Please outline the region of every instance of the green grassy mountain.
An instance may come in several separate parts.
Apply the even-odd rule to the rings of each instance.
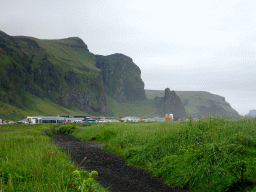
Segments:
[[[119,119],[127,115],[137,116],[141,118],[154,117],[158,116],[163,117],[165,113],[174,113],[174,117],[181,118],[187,115],[199,115],[213,112],[232,115],[237,113],[219,96],[215,96],[206,92],[195,94],[191,92],[172,92],[169,90],[165,95],[164,91],[148,90],[144,91],[144,84],[141,78],[141,71],[131,58],[122,54],[114,54],[106,56],[99,55],[95,55],[89,51],[87,46],[79,37],[72,37],[64,39],[52,40],[44,40],[31,37],[19,36],[9,36],[0,30],[0,118],[11,120],[18,120],[30,115],[97,115],[114,116]]]
[[[89,52],[87,46],[81,39],[77,37],[55,40],[43,40],[31,37],[17,36],[9,36],[0,30],[0,118],[11,119],[24,118],[28,113],[31,115],[43,115],[64,113],[73,115],[77,114],[82,115],[86,114],[111,116],[114,115],[110,108],[108,96],[119,102],[126,102],[146,99],[144,88],[144,84],[141,79],[139,67],[133,63],[132,59],[122,54],[115,54],[107,56],[95,55]],[[37,103],[44,103],[45,106],[51,106],[58,107],[59,110],[42,110],[43,106]]]
[[[181,100],[185,108],[187,115],[192,117],[203,116],[211,114],[225,115],[230,116],[239,116],[239,115],[236,110],[233,109],[228,102],[226,102],[224,97],[207,92],[203,91],[174,91]],[[148,99],[153,99],[156,97],[164,97],[165,92],[163,91],[165,90],[145,90],[146,95]]]
[[[12,37],[0,31],[0,78],[1,82],[0,91],[0,101],[10,104],[19,108],[23,108],[32,105],[31,101],[27,96],[28,93],[41,99],[47,99],[56,104],[65,108],[79,110],[85,113],[102,114],[109,115],[110,111],[108,105],[108,101],[104,89],[101,72],[95,65],[95,58],[93,54],[89,52],[86,46],[80,38],[70,38],[58,40],[42,40],[30,37]]]

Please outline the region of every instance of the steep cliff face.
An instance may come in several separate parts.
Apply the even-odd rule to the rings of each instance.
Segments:
[[[122,54],[115,54],[107,56],[96,55],[96,66],[101,70],[104,84],[107,94],[114,99],[119,102],[133,101],[138,100],[142,100],[146,98],[144,88],[144,84],[140,76],[141,72],[138,66],[133,63],[132,59]]]
[[[170,91],[170,90],[168,87],[164,92],[164,97],[155,97],[154,100],[156,106],[158,110],[158,113],[160,116],[164,116],[166,114],[173,114],[173,117],[176,118],[185,118],[187,117],[186,112],[181,100],[176,94],[174,91]]]
[[[107,98],[100,70],[95,66],[96,60],[93,54],[89,52],[88,48],[80,38],[70,38],[58,40],[41,40],[29,37],[12,37],[0,31],[0,100],[21,107],[30,103],[26,99],[26,92],[31,93],[40,98],[47,98],[61,106],[69,108],[77,108],[88,114],[96,114],[111,115]]]

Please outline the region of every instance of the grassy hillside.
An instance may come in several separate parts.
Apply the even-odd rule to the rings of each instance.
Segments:
[[[225,98],[218,95],[212,94],[208,92],[198,91],[176,91],[176,94],[182,99],[183,103],[189,102],[188,103],[185,107],[185,109],[187,105],[187,110],[189,114],[194,115],[198,115],[196,114],[200,113],[200,108],[197,107],[200,106],[204,106],[208,108],[212,107],[211,106],[211,101],[212,101],[217,105],[221,107],[225,110],[227,114],[233,115],[237,115],[237,113],[230,105],[230,104],[225,101]],[[214,112],[215,108],[213,111]]]
[[[87,50],[87,45],[79,38],[74,37],[65,39],[53,40],[43,40],[30,37],[14,37],[19,43],[25,41],[29,39],[34,40],[38,44],[38,48],[31,49],[31,47],[25,47],[30,44],[24,44],[24,48],[20,50],[27,54],[32,54],[31,70],[37,69],[41,66],[44,61],[48,61],[52,63],[56,71],[56,75],[60,81],[60,86],[65,87],[69,87],[69,82],[61,80],[62,76],[67,72],[72,72],[76,74],[76,79],[80,79],[85,82],[89,80],[93,82],[98,80],[99,82],[100,71],[95,65],[96,63],[94,55]],[[72,83],[72,89],[74,89],[87,92],[91,89],[90,84],[86,83],[82,85],[78,83]],[[51,81],[51,79],[42,79],[45,81]],[[19,53],[19,50],[16,51]]]
[[[52,54],[55,58],[51,58],[53,63],[62,68],[63,72],[71,70],[83,74],[87,74],[91,71],[89,70],[101,71],[96,67],[95,66],[95,58],[93,54],[89,52],[88,48],[87,47],[83,42],[81,39],[74,37],[70,38],[54,40],[42,40],[34,38],[33,38],[39,45],[41,47],[46,50],[47,54]],[[86,70],[81,70],[83,69],[88,69]]]
[[[239,114],[231,107],[229,103],[226,102],[224,97],[207,92],[203,91],[175,91],[175,92],[180,98],[181,99],[186,111],[187,115],[194,117],[200,116],[204,116],[208,114],[217,114],[222,115],[224,114],[230,116],[238,116]],[[164,95],[164,91],[162,90],[145,90],[146,95],[148,99],[152,99],[157,96],[159,97],[163,97]]]
[[[126,116],[135,116],[141,118],[146,118],[157,117],[158,115],[157,110],[153,101],[154,100],[147,100],[149,99],[133,101],[125,102],[118,102],[115,100],[109,97],[110,109],[114,114],[116,118],[116,119],[120,119]]]
[[[23,36],[10,36],[0,31],[0,112],[0,118],[16,120],[15,119],[25,116],[30,113],[34,115],[39,114],[44,115],[56,113],[65,112],[69,110],[73,113],[96,115],[112,116],[107,98],[107,94],[117,101],[125,101],[145,99],[144,84],[141,79],[139,67],[133,63],[132,59],[122,54],[114,54],[107,56],[95,55],[89,52],[86,44],[79,37],[72,37],[64,39],[46,40]],[[39,108],[31,109],[30,98],[33,94],[33,100],[43,101],[47,103],[48,108],[55,108],[49,114],[47,110]],[[115,107],[114,111],[118,112],[120,107]],[[104,58],[101,63],[99,58]],[[142,108],[146,104],[142,103]],[[129,108],[133,111],[133,106]],[[37,105],[33,104],[33,107]],[[52,104],[56,104],[51,107]],[[47,105],[41,105],[42,107]]]
[[[55,103],[52,107],[59,109],[55,111],[66,108],[72,111],[78,111],[84,114],[109,114],[109,110],[100,70],[95,66],[96,62],[95,56],[88,50],[86,44],[80,39],[75,37],[57,40],[42,40],[31,37],[18,36],[14,37],[8,35],[0,30],[0,102],[11,105],[19,111],[23,110],[22,114],[27,114],[31,111],[45,115],[50,113],[43,109],[31,109],[29,94],[33,94],[35,98],[43,100],[47,102],[49,106]],[[10,110],[5,109],[4,113],[8,113],[8,116],[11,117]],[[8,117],[5,115],[0,118]],[[59,108],[55,106],[63,106]]]
[[[27,94],[27,100],[29,100],[28,104],[21,107],[14,106],[8,103],[2,102],[0,100],[0,118],[4,119],[8,121],[12,120],[17,121],[25,118],[28,116],[30,116],[59,115],[88,115],[82,111],[77,109],[68,109],[60,106],[52,102],[51,100],[47,99],[41,99],[37,97],[32,94]]]
[[[235,119],[231,120],[227,120],[215,118],[214,120],[205,120],[185,122],[140,123],[109,123],[99,124],[88,128],[81,132],[76,132],[72,134],[84,141],[95,140],[107,144],[102,148],[114,153],[128,162],[128,164],[146,169],[150,173],[161,178],[167,184],[171,186],[181,187],[192,190],[194,192],[207,192],[226,191],[230,192],[237,191],[252,192],[256,190],[256,163],[255,154],[256,140],[254,136],[256,133],[256,119],[240,120]]]
[[[154,99],[156,97],[164,97],[164,90],[146,90],[148,89],[145,90],[146,96],[148,99]]]

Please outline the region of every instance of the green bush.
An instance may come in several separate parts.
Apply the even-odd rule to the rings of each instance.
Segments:
[[[59,130],[61,132],[65,134],[68,134],[74,131],[74,129],[77,129],[76,125],[72,124],[66,124],[62,126],[61,126]]]
[[[255,186],[254,182],[252,181],[254,176],[252,174],[255,170],[255,168],[250,166],[249,165],[247,161],[243,160],[239,160],[231,164],[228,168],[229,171],[231,172],[235,179],[233,180],[231,185],[228,187],[227,187],[226,191],[233,191],[236,189],[244,190],[246,187],[251,186]]]
[[[84,191],[86,192],[91,191],[92,184],[93,180],[94,177],[95,179],[98,175],[98,173],[97,171],[93,171],[90,173],[86,171],[82,171],[76,170],[72,172],[72,173],[74,180],[75,187],[77,190],[78,191]]]
[[[57,130],[55,126],[53,125],[49,125],[49,128],[44,130],[43,134],[49,136],[50,137],[54,135],[55,133],[56,135]]]

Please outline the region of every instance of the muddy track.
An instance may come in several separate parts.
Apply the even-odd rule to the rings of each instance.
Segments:
[[[143,169],[130,166],[122,159],[118,156],[110,152],[101,149],[101,144],[90,142],[86,142],[82,141],[75,137],[70,135],[66,135],[59,132],[52,137],[52,141],[58,146],[62,148],[66,153],[70,154],[71,159],[73,162],[78,164],[86,170],[89,171],[97,171],[99,175],[96,179],[98,181],[105,187],[110,187],[110,192],[188,192],[188,190],[182,189],[172,188],[164,184],[160,179],[152,177],[152,175],[146,173],[147,171]],[[83,163],[83,161],[86,156],[86,159]]]

